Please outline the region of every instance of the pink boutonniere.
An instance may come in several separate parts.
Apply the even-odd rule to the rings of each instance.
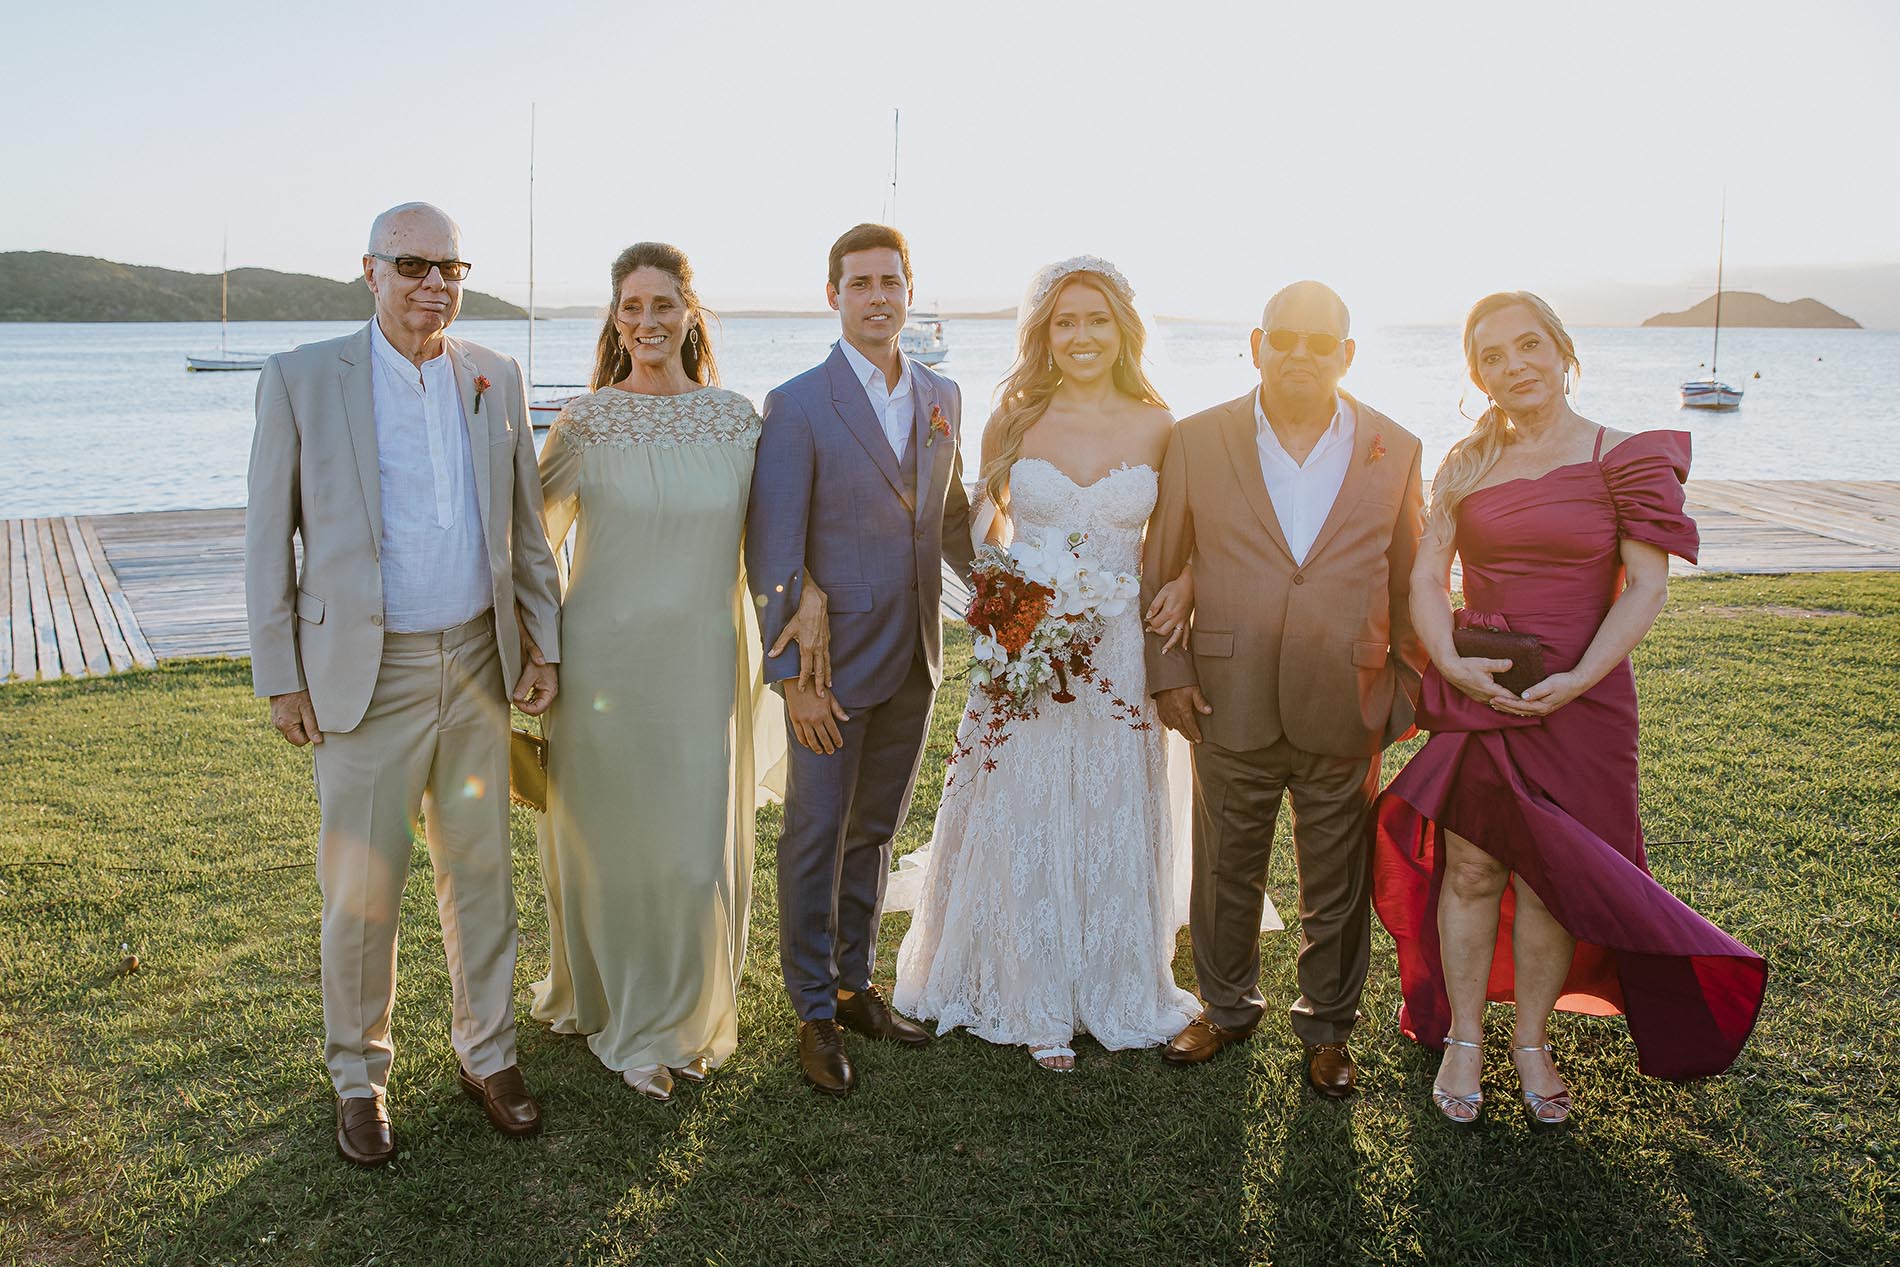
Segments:
[[[929,421],[929,434],[926,440],[926,448],[931,447],[939,436],[948,439],[951,433],[949,421],[939,405],[932,403]]]
[[[1368,464],[1374,463],[1386,455],[1387,450],[1383,442],[1382,433],[1374,433],[1369,446],[1367,460]]]
[[[478,375],[474,379],[475,398],[473,412],[479,414],[483,394],[490,388],[491,384],[489,379],[484,375]]]

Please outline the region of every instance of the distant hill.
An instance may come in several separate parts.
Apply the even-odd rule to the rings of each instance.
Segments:
[[[1725,292],[1721,293],[1723,326],[1777,328],[1861,328],[1860,323],[1809,297],[1790,302],[1777,301],[1755,292]],[[1655,315],[1641,322],[1644,327],[1709,327],[1714,324],[1715,300],[1714,295],[1685,311]]]
[[[206,321],[219,316],[219,276],[117,263],[100,259],[48,252],[0,252],[0,321],[31,322]],[[295,320],[365,320],[373,313],[373,300],[363,279],[341,282],[315,276],[241,267],[229,273],[229,316],[232,321]],[[462,318],[526,318],[525,310],[495,297],[464,289]]]

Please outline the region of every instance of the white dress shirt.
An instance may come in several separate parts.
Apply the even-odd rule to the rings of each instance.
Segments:
[[[395,349],[372,318],[373,373],[372,388],[383,523],[380,561],[384,592],[384,627],[387,632],[433,632],[454,628],[492,606],[492,584],[475,489],[469,441],[460,398],[448,349],[419,367]]]
[[[1257,390],[1254,399],[1258,451],[1266,488],[1295,563],[1303,564],[1341,489],[1352,458],[1355,434],[1354,412],[1343,398],[1337,397],[1332,420],[1302,464],[1292,458],[1269,423]]]
[[[888,387],[884,373],[845,339],[838,342],[861,384],[896,457],[902,464],[911,437],[915,418],[912,400],[913,377],[909,361],[899,351],[900,375],[895,390]]]

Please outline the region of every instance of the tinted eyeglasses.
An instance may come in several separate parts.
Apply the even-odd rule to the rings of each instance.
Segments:
[[[1342,338],[1331,334],[1278,329],[1267,331],[1266,339],[1269,345],[1275,352],[1290,353],[1303,341],[1311,354],[1319,358],[1329,357],[1341,346]]]
[[[418,279],[426,277],[432,268],[439,270],[445,280],[460,281],[466,277],[472,266],[467,262],[458,260],[434,260],[413,256],[393,256],[369,251],[370,257],[392,263],[397,273],[404,278]]]

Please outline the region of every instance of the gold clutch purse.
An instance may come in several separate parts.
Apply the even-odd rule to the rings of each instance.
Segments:
[[[547,812],[547,740],[541,736],[520,728],[512,728],[510,738],[509,758],[511,799],[540,813]]]

